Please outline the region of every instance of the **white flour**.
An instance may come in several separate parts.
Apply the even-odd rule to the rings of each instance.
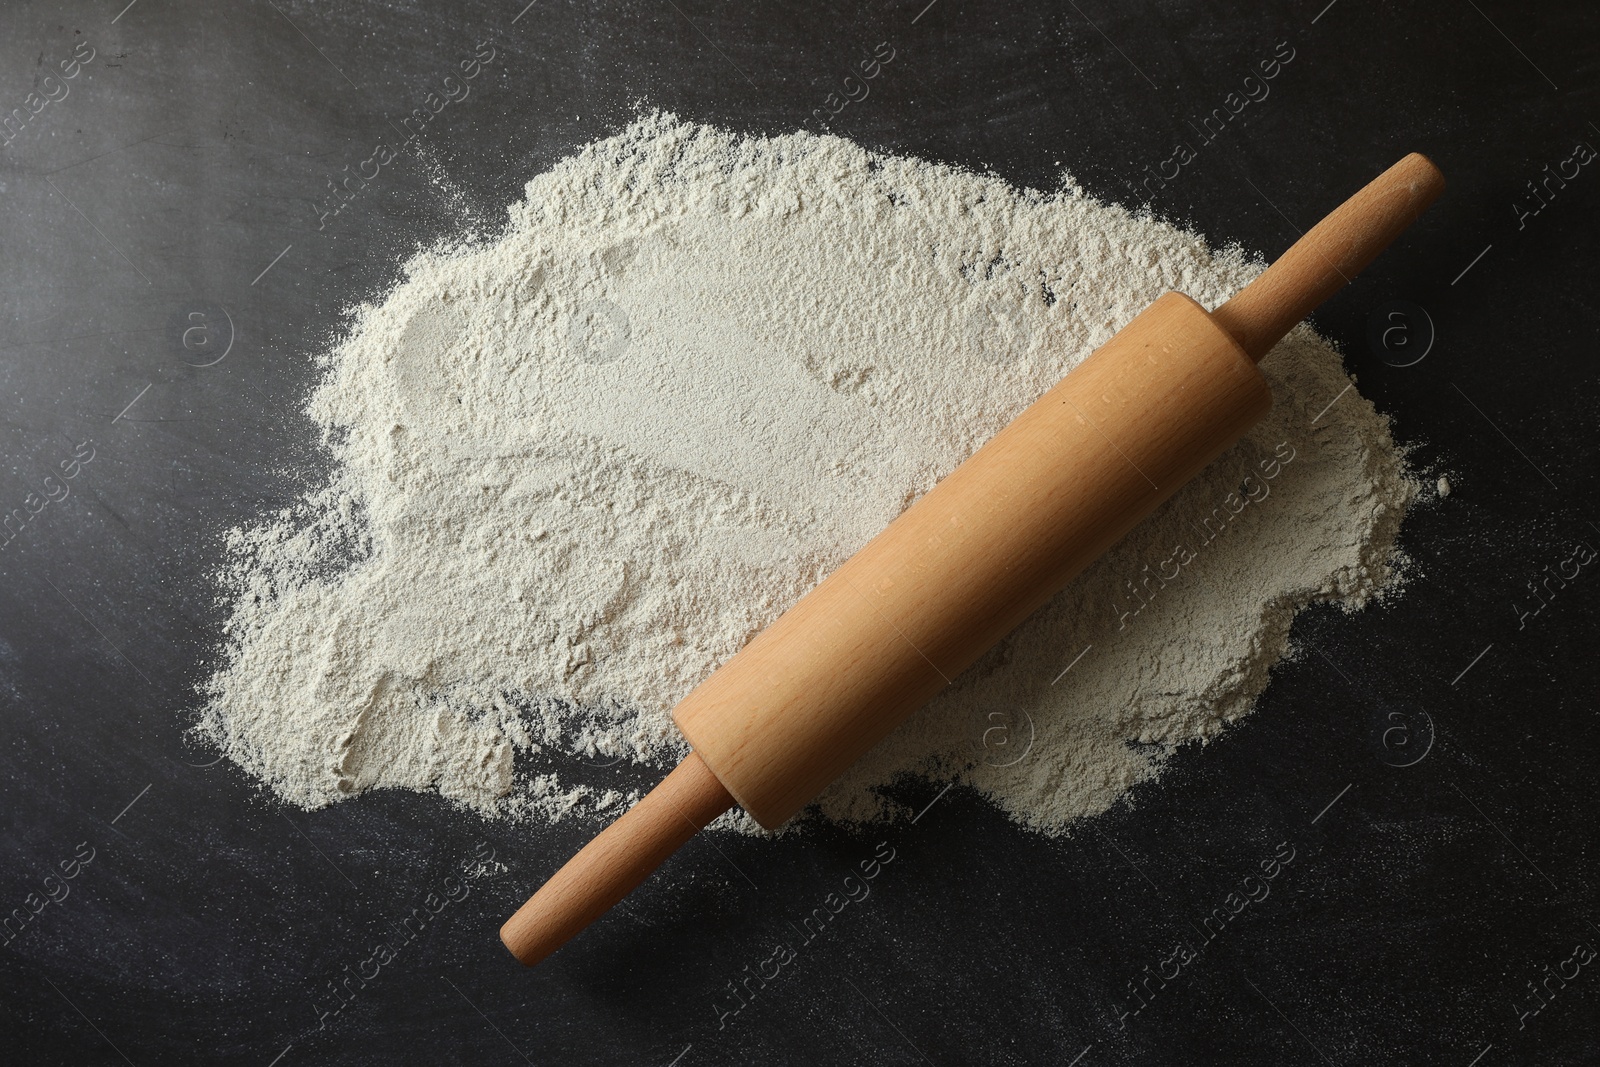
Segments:
[[[1236,251],[1217,254],[1198,236],[1066,190],[1046,197],[997,180],[809,135],[751,140],[657,114],[534,178],[503,235],[419,255],[383,303],[361,309],[309,405],[339,463],[336,479],[296,509],[234,534],[228,659],[209,684],[201,730],[286,800],[312,808],[373,787],[432,789],[479,810],[554,819],[570,812],[618,813],[632,796],[574,783],[618,756],[663,767],[685,750],[667,714],[674,702],[1155,297],[1176,288],[1213,307],[1260,270]],[[1412,494],[1384,421],[1349,385],[1338,354],[1302,326],[1264,361],[1277,405],[1263,425],[849,773],[821,802],[824,814],[853,821],[895,814],[874,789],[901,772],[961,779],[1020,821],[1050,832],[1109,805],[1183,741],[1208,738],[1249,709],[1286,647],[1294,611],[1315,599],[1359,606],[1390,580],[1395,533]]]

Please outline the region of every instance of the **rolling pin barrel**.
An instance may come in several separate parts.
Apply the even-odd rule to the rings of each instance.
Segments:
[[[1427,158],[1412,154],[1390,168],[1310,231],[1271,268],[1212,314],[1181,293],[1162,296],[680,702],[672,714],[694,751],[663,783],[571,860],[503,926],[502,939],[522,963],[536,963],[609,908],[702,826],[737,802],[769,830],[782,823],[1233,443],[1268,411],[1272,394],[1255,364],[1277,340],[1387,246],[1442,190],[1443,178]]]
[[[1270,388],[1240,346],[1195,301],[1174,292],[1159,299],[687,696],[674,710],[674,719],[694,750],[744,809],[769,830],[786,821],[867,750],[933,696],[1250,428],[1271,406]]]

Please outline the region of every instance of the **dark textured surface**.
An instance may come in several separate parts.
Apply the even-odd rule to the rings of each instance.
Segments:
[[[76,850],[94,858],[0,950],[0,1046],[8,1063],[944,1063],[1555,1064],[1600,1062],[1600,959],[1571,976],[1576,945],[1600,946],[1595,899],[1595,572],[1586,566],[1535,616],[1527,583],[1596,545],[1596,260],[1600,166],[1586,166],[1535,215],[1526,183],[1599,138],[1600,13],[1590,4],[1326,2],[1002,5],[967,0],[778,8],[717,2],[571,3],[436,5],[193,3],[8,4],[0,17],[0,112],[30,116],[0,152],[0,509],[22,508],[85,440],[94,458],[0,552],[0,909],[20,908]],[[648,105],[751,132],[809,129],[855,58],[886,39],[898,57],[833,127],[871,146],[992,170],[1019,184],[1053,187],[1059,163],[1095,195],[1153,207],[1220,240],[1270,254],[1406,149],[1432,153],[1452,182],[1444,201],[1317,319],[1418,460],[1449,470],[1457,491],[1406,527],[1416,576],[1401,598],[1358,616],[1312,611],[1295,629],[1306,654],[1279,668],[1258,712],[1123,807],[1058,841],[1022,833],[973,796],[950,791],[918,823],[864,835],[817,827],[779,841],[697,840],[612,916],[536,971],[515,966],[494,937],[500,919],[596,827],[572,824],[538,834],[480,822],[429,796],[378,794],[307,816],[264,797],[235,769],[183,741],[192,688],[218,653],[220,616],[206,579],[226,529],[288,502],[324,463],[299,405],[342,306],[383,290],[407,251],[479,219],[494,226],[529,176]],[[485,40],[496,52],[466,100],[444,107],[408,153],[319,231],[326,181],[359,161]],[[507,867],[443,910],[335,1016],[329,991],[484,842]],[[1164,188],[1142,180],[1282,41],[1295,55],[1269,87]],[[1438,333],[1426,360],[1401,368],[1370,350],[1368,319],[1397,299],[1423,307]],[[819,939],[801,945],[792,928],[885,839],[895,858]],[[1201,923],[1284,841],[1294,860],[1214,938]],[[797,952],[777,978],[719,1031],[727,987],[785,942]],[[1129,982],[1166,969],[1179,943],[1206,946],[1134,1016]],[[194,311],[233,325],[185,348],[182,330]],[[82,44],[94,53],[69,82],[42,80]]]

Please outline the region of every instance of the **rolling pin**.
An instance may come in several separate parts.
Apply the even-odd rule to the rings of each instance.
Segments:
[[[1426,157],[1412,153],[1355,194],[1242,290],[1211,313],[1180,292],[1159,298],[677,704],[672,716],[693,750],[661,783],[561,868],[502,926],[501,939],[521,962],[534,965],[600,917],[708,823],[737,803],[769,831],[783,824],[839,775],[1238,439],[1270,409],[1271,390],[1256,364],[1288,331],[1377,257],[1443,190],[1443,176]]]

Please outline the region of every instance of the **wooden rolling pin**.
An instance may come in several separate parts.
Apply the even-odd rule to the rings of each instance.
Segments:
[[[776,828],[1227,448],[1268,411],[1272,393],[1255,364],[1283,335],[1369,263],[1439,195],[1444,178],[1428,158],[1413,153],[1382,174],[1308,232],[1258,278],[1212,313],[1180,293],[1166,293],[682,700],[672,714],[693,750],[662,783],[570,860],[504,924],[500,937],[517,958],[530,966],[551,953],[618,902],[700,829],[738,802],[766,829]]]

